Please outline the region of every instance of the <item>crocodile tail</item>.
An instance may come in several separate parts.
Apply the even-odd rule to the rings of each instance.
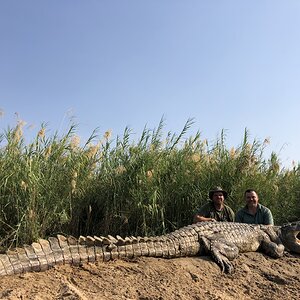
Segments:
[[[56,265],[65,264],[79,265],[85,262],[93,262],[98,261],[103,262],[116,259],[132,258],[143,256],[169,258],[196,255],[199,251],[198,233],[191,227],[186,227],[166,235],[151,237],[129,237],[123,238],[119,236],[114,237],[109,235],[107,237],[99,236],[81,236],[77,239],[72,236],[57,235],[57,237],[50,237],[48,240],[40,239],[30,245],[24,245],[23,248],[17,248],[4,254],[0,254],[0,275],[10,275],[33,271],[44,271]]]

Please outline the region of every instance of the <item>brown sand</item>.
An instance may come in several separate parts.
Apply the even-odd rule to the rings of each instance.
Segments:
[[[59,266],[45,272],[29,273],[18,275],[0,277],[0,299],[125,299],[138,299],[142,300],[159,299],[232,299],[236,300],[243,299],[300,299],[300,255],[289,255],[279,259],[272,259],[260,253],[243,253],[234,261],[235,271],[232,275],[222,274],[218,266],[208,257],[198,257],[173,259],[151,258],[146,257],[129,261],[118,260],[106,263],[87,264],[77,267],[67,265]]]

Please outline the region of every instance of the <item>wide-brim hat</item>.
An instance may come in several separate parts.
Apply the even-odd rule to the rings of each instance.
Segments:
[[[213,194],[216,192],[222,192],[224,196],[225,200],[227,198],[228,194],[226,191],[221,188],[221,187],[218,186],[213,188],[209,191],[209,198],[211,199],[213,198]]]

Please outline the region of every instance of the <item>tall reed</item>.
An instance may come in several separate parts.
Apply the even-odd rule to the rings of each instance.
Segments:
[[[60,232],[77,236],[81,234],[96,234],[145,235],[165,233],[191,223],[194,210],[207,201],[209,189],[215,185],[220,185],[229,192],[228,204],[235,210],[244,205],[243,193],[246,188],[253,188],[258,191],[261,203],[269,207],[274,214],[275,222],[279,224],[300,218],[300,187],[299,164],[290,169],[283,168],[276,153],[272,153],[269,159],[265,157],[264,151],[269,142],[267,139],[262,142],[256,140],[250,141],[248,130],[245,131],[241,144],[235,147],[227,147],[225,131],[221,131],[219,137],[210,144],[198,132],[193,136],[186,136],[194,122],[189,118],[179,134],[170,132],[164,133],[164,122],[162,118],[156,129],[145,128],[138,140],[133,139],[131,128],[125,128],[123,136],[112,139],[110,130],[100,136],[94,131],[86,142],[82,143],[77,135],[77,126],[72,124],[67,132],[61,136],[57,133],[48,136],[47,125],[43,123],[32,142],[26,144],[23,134],[24,123],[19,121],[16,127],[7,129],[0,137],[0,237],[1,245],[7,247],[14,245],[31,242],[39,237],[49,236]]]

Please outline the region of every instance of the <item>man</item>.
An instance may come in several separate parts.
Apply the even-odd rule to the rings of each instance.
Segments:
[[[228,193],[220,187],[216,187],[209,191],[209,198],[212,200],[205,204],[197,210],[193,220],[194,223],[208,221],[213,221],[234,222],[234,213],[232,209],[228,206],[224,204],[224,201],[227,197]]]
[[[259,198],[255,190],[251,189],[247,189],[244,194],[244,198],[246,203],[245,207],[244,207],[237,212],[236,217],[236,222],[252,224],[256,224],[273,225],[274,223],[272,214],[269,208],[266,207],[258,203],[259,202]]]

